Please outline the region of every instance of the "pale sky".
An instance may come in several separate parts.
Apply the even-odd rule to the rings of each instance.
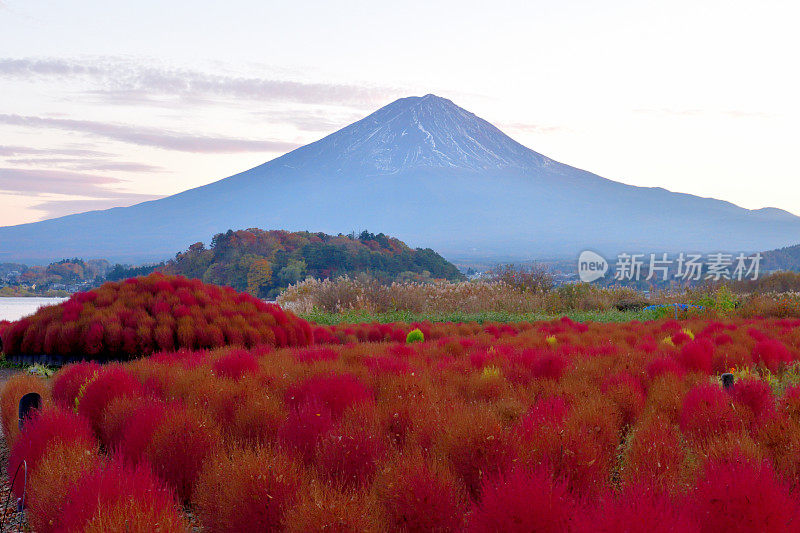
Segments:
[[[789,1],[630,1],[420,2],[340,1],[335,2],[205,1],[82,1],[0,0],[0,225],[12,225],[92,209],[128,205],[209,183],[255,166],[334,131],[400,97],[436,93],[491,122],[523,144],[554,159],[618,181],[724,199],[748,208],[779,207],[800,215],[800,131],[800,75],[798,69],[800,3]]]

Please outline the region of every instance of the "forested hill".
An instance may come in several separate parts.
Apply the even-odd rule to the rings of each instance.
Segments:
[[[159,270],[202,280],[208,283],[227,285],[263,298],[271,297],[287,286],[308,277],[324,278],[365,273],[381,281],[423,280],[438,279],[458,280],[464,278],[456,267],[431,249],[412,249],[399,240],[380,233],[376,235],[365,231],[359,234],[333,236],[322,233],[276,231],[248,229],[217,234],[213,238],[208,249],[201,243],[195,243]]]
[[[800,271],[800,244],[795,245],[773,250],[762,252],[762,260],[761,264],[762,270],[767,271],[783,270]]]

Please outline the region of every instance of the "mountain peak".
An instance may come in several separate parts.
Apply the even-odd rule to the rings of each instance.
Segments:
[[[305,160],[311,159],[336,172],[359,170],[371,170],[378,173],[392,173],[415,168],[450,168],[475,171],[506,168],[521,168],[528,169],[542,166],[548,159],[513,140],[488,122],[465,110],[448,99],[432,94],[415,96],[398,99],[364,118],[301,150]]]

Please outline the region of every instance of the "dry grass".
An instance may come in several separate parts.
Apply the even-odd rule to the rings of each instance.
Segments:
[[[700,306],[706,311],[723,316],[788,318],[800,316],[800,292],[776,292],[772,291],[738,292],[738,286],[720,284],[646,293],[627,287],[602,287],[586,284],[567,284],[552,288],[519,283],[499,277],[492,281],[444,282],[427,283],[411,282],[383,285],[373,280],[342,277],[334,280],[308,279],[287,288],[278,298],[278,303],[285,308],[302,315],[312,315],[320,313],[337,314],[358,312],[377,315],[400,312],[422,315],[437,315],[458,314],[464,316],[486,313],[503,313],[521,315],[537,314],[541,316],[580,312],[601,312],[634,311],[650,305],[684,303]],[[775,284],[764,284],[770,288]]]
[[[330,313],[356,310],[377,313],[396,311],[407,311],[417,313],[478,313],[482,312],[541,313],[551,314],[572,310],[608,310],[647,305],[651,302],[639,292],[625,288],[600,288],[588,285],[566,285],[550,290],[529,290],[522,286],[503,281],[448,282],[424,283],[409,282],[383,285],[373,281],[343,277],[335,280],[321,280],[309,279],[289,287],[277,298],[280,305],[297,313],[309,313],[316,309]]]

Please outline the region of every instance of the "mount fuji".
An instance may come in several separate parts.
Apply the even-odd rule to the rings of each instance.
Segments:
[[[0,261],[40,262],[68,257],[98,257],[131,262],[164,259],[198,241],[208,242],[215,233],[250,227],[347,233],[364,229],[399,237],[411,246],[432,247],[450,260],[504,261],[576,257],[581,250],[589,248],[602,253],[635,252],[748,252],[781,247],[800,241],[800,217],[775,208],[748,210],[724,201],[618,183],[553,160],[519,144],[491,124],[443,98],[431,95],[400,99],[330,135],[242,173],[165,198],[132,206],[77,214],[34,223],[0,228]]]

